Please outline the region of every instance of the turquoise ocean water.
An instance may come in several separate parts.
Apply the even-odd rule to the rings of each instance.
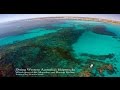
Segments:
[[[27,33],[19,35],[11,36],[5,37],[0,39],[0,46],[9,44],[13,44],[14,42],[18,42],[24,40],[33,38],[38,36],[42,36],[46,34],[55,32],[58,30],[47,30],[43,28],[36,28],[38,29],[29,30]]]
[[[92,27],[93,26],[100,25],[104,25],[107,29],[109,31],[115,33],[117,38],[113,38],[113,36],[98,34],[91,32],[89,29],[85,31],[82,35],[83,36],[80,36],[76,43],[73,44],[72,47],[74,51],[73,51],[76,56],[76,58],[80,58],[80,54],[85,53],[87,53],[95,55],[106,55],[111,54],[111,53],[115,55],[116,61],[117,62],[115,62],[108,60],[104,61],[107,62],[115,63],[113,64],[116,65],[118,72],[117,72],[114,74],[110,75],[106,73],[106,76],[109,77],[114,77],[112,76],[119,77],[120,75],[120,25],[115,25],[101,22],[87,21],[86,21],[69,20],[65,21],[65,23],[61,24],[57,24],[51,25],[59,28],[63,28],[74,27],[76,31],[77,30],[82,30],[86,29],[86,25],[87,27],[88,25]],[[0,46],[6,45],[8,44],[12,44],[17,41],[18,42],[24,40],[33,38],[38,36],[42,36],[46,34],[51,33],[57,32],[57,30],[47,30],[43,28],[36,28],[38,29],[30,30],[26,33],[21,35],[11,36],[6,37],[2,38],[0,38]]]

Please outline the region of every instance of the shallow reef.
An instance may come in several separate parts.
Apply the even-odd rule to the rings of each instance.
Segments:
[[[115,55],[114,53],[110,53],[106,55],[97,55],[86,53],[81,53],[79,58],[76,58],[76,56],[73,50],[72,46],[82,35],[85,31],[85,29],[77,30],[76,31],[74,27],[68,28],[62,28],[56,32],[52,33],[46,34],[43,36],[39,36],[31,39],[25,40],[1,47],[0,48],[0,77],[22,77],[20,76],[16,76],[15,73],[15,69],[18,68],[31,68],[35,69],[42,68],[75,68],[75,73],[65,73],[67,74],[58,73],[60,74],[56,73],[52,74],[50,73],[43,76],[24,76],[23,74],[23,77],[101,77],[106,75],[106,73],[110,75],[114,74],[116,72],[116,68],[113,64],[109,62],[105,62],[107,59],[111,60],[115,59]],[[96,26],[92,29],[94,33],[105,35],[115,36],[115,34],[111,32],[108,32],[104,26]],[[47,25],[46,28],[51,29],[57,28]]]
[[[80,77],[100,77],[105,76],[105,72],[107,72],[107,74],[114,74],[116,71],[115,67],[111,64],[110,63],[106,63],[101,61],[93,60],[88,59],[86,63],[85,64],[85,65],[80,73],[79,72]],[[93,64],[93,66],[91,69],[90,65]]]
[[[72,67],[71,68],[75,66],[75,63],[78,63],[72,53],[72,49],[71,47],[72,43],[74,43],[81,34],[82,36],[83,31],[76,31],[73,29],[67,28],[69,29],[64,29],[57,32],[58,33],[44,35],[43,37],[38,37],[31,41],[31,40],[24,41],[19,43],[19,42],[14,45],[9,45],[4,48],[1,49],[1,55],[2,57],[0,58],[2,62],[0,62],[1,64],[5,66],[7,64],[11,64],[16,68],[33,68],[31,67],[42,68],[51,67],[56,68],[60,66],[62,68],[60,64],[61,61],[65,61],[67,63],[65,67],[68,68]],[[4,56],[2,55],[4,52]],[[69,37],[71,38],[68,38]],[[44,65],[46,66],[43,66]],[[6,75],[7,77],[7,74]]]

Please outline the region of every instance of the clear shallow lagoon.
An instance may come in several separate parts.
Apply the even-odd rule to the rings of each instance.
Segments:
[[[24,40],[33,38],[39,36],[44,36],[46,34],[55,32],[58,30],[47,30],[42,28],[38,28],[38,29],[29,30],[27,33],[13,36],[3,37],[5,38],[0,38],[0,46],[9,44],[13,44],[14,42],[18,42]]]

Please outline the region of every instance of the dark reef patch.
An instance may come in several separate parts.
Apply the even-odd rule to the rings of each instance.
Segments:
[[[100,25],[92,27],[92,32],[99,34],[111,36],[116,36],[116,34],[107,30],[107,28],[103,25]]]
[[[0,77],[15,77],[15,69],[13,65],[11,64],[3,64],[1,65],[0,66]]]
[[[80,54],[80,56],[82,56],[89,57],[89,58],[101,60],[110,59],[114,58],[115,55],[114,54],[102,55],[96,55],[84,53]]]

